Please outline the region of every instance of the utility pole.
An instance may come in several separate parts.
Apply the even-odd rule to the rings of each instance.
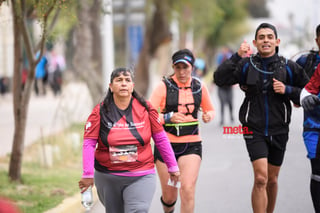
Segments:
[[[103,86],[103,90],[104,90],[109,87],[108,86],[110,79],[110,75],[112,71],[114,68],[114,48],[113,27],[113,15],[112,4],[112,0],[104,0],[103,3],[104,14],[103,16],[101,32],[102,36],[102,52],[103,60],[102,58],[103,76],[104,82]]]
[[[129,2],[128,0],[124,0],[124,16],[125,16],[124,20],[125,38],[125,49],[126,55],[125,60],[126,58],[126,67],[129,67],[130,65],[130,55],[131,57],[130,44],[129,32],[129,28],[130,22],[129,24],[130,14],[130,7]]]

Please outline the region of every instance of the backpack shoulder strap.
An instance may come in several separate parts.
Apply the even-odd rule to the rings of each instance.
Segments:
[[[290,85],[293,85],[293,75],[292,70],[288,64],[288,59],[283,57],[281,57],[281,61],[284,61],[287,73],[289,77],[289,81]]]
[[[246,62],[242,68],[240,80],[240,85],[243,85],[246,81],[247,74],[249,65],[249,62],[247,62],[247,64]]]
[[[310,78],[311,76],[312,75],[314,70],[313,71],[314,67],[313,69],[314,66],[313,65],[316,60],[317,52],[312,50],[311,49],[308,55],[307,54],[305,65],[304,67],[305,71]]]

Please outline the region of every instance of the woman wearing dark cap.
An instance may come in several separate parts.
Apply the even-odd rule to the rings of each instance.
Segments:
[[[112,71],[108,92],[103,102],[95,106],[87,121],[85,128],[83,146],[83,174],[78,186],[83,192],[90,186],[96,185],[99,198],[108,213],[131,213],[136,212],[147,213],[149,209],[156,187],[156,179],[154,165],[154,161],[150,139],[153,138],[156,146],[165,162],[165,169],[173,183],[178,183],[180,175],[179,169],[167,136],[162,126],[159,122],[157,111],[134,90],[133,73],[131,70],[124,68],[119,68]]]
[[[278,55],[280,41],[275,27],[268,23],[261,23],[256,30],[255,37],[253,44],[257,49],[258,53],[248,57],[244,56],[251,50],[249,44],[245,42],[242,43],[237,53],[233,54],[231,58],[225,61],[219,66],[214,74],[214,82],[219,86],[231,85],[239,83],[241,88],[245,94],[245,98],[239,112],[239,118],[242,125],[248,129],[249,134],[243,134],[249,156],[252,163],[254,175],[254,182],[251,196],[253,212],[270,213],[274,211],[278,187],[278,176],[284,157],[286,146],[288,140],[289,126],[291,115],[291,101],[296,105],[300,105],[300,93],[305,84],[308,82],[308,78],[303,69],[297,64]]]
[[[214,109],[209,96],[208,91],[204,84],[197,79],[191,76],[194,64],[194,57],[191,51],[187,49],[182,49],[173,54],[172,59],[172,67],[175,73],[169,77],[165,77],[155,89],[151,96],[150,101],[155,108],[160,110],[160,119],[166,131],[176,156],[181,174],[181,187],[177,185],[168,184],[169,176],[166,172],[164,161],[159,154],[159,150],[155,147],[154,153],[157,170],[160,178],[162,190],[162,195],[160,199],[165,213],[169,213],[174,212],[174,206],[178,196],[178,188],[179,188],[181,204],[180,212],[185,213],[194,211],[195,201],[195,189],[202,157],[202,146],[199,131],[199,126],[198,113],[201,108],[202,114],[202,120],[206,123],[212,120],[214,116]]]

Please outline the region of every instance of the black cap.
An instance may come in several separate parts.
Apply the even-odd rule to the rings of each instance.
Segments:
[[[277,31],[274,25],[267,23],[263,23],[259,25],[256,30],[255,35],[255,39],[257,39],[257,34],[260,29],[264,28],[268,28],[272,30],[273,30],[273,31],[275,35],[276,39],[278,38]],[[275,49],[276,51],[277,54],[279,52],[279,48],[277,45]]]
[[[188,64],[191,64],[193,66],[195,59],[193,53],[188,49],[184,49],[180,50],[174,53],[172,57],[172,63],[175,64],[179,63],[180,62]]]

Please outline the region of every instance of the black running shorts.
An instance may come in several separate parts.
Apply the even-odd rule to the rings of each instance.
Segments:
[[[271,136],[265,136],[254,134],[253,137],[244,137],[246,144],[247,150],[250,157],[250,160],[253,161],[262,158],[267,158],[269,163],[275,166],[281,166],[284,158],[284,154],[286,149],[286,145],[288,140],[288,134],[284,134]]]
[[[195,154],[199,155],[202,160],[202,144],[200,140],[199,142],[183,143],[171,143],[171,145],[175,154],[176,159],[178,162],[178,158],[182,156],[191,154]],[[160,153],[156,147],[155,145],[154,148],[154,161],[159,160],[162,162],[164,162],[160,154]]]

